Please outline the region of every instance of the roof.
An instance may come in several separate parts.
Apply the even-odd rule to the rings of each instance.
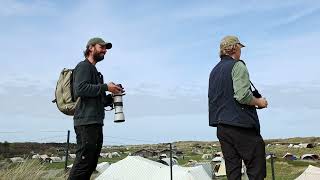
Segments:
[[[161,163],[161,161],[166,165],[170,166],[170,158],[163,158],[159,161],[157,161]],[[172,158],[172,165],[178,165],[178,161],[176,159]]]
[[[55,162],[59,162],[63,160],[59,157],[50,157],[48,158]]]
[[[100,176],[98,176],[96,180],[123,180],[128,179],[129,176],[131,178],[129,179],[150,180],[148,177],[152,177],[156,172],[165,167],[165,165],[137,156],[129,156],[124,159],[117,162],[118,163],[111,164],[109,168],[103,172]],[[143,177],[147,177],[145,179],[141,178]]]
[[[315,154],[305,154],[301,156],[301,159],[304,159],[310,157],[315,160],[319,159],[319,156]]]
[[[103,172],[100,176],[98,176],[96,180],[131,180],[135,179],[144,180],[170,180],[170,167],[157,162],[146,159],[141,157],[135,156],[129,156],[124,159],[117,162],[118,163],[111,164],[109,168]],[[202,166],[188,168],[175,165],[172,167],[173,171],[173,179],[178,180],[184,180],[186,179],[191,180],[195,180],[199,179],[204,180],[211,180],[211,179]]]
[[[221,152],[217,152],[213,155],[216,157],[223,157],[223,153]]]
[[[286,153],[282,158],[284,158],[290,156],[296,156],[290,153]]]
[[[211,160],[214,162],[219,162],[224,161],[223,157],[216,157]]]
[[[171,168],[173,168],[173,179],[176,180],[211,180],[212,178],[210,177],[202,166],[190,167],[183,167],[176,165],[175,165]],[[158,174],[150,179],[153,180],[170,180],[170,173],[170,168],[168,165],[166,168],[162,168]]]
[[[68,155],[72,158],[76,158],[76,154],[70,154]]]
[[[213,171],[212,166],[210,162],[200,162],[202,163],[197,163],[196,162],[195,167],[198,166],[202,166],[203,168],[209,176],[212,176]]]
[[[13,162],[24,162],[24,159],[21,157],[14,157],[9,159]]]
[[[97,165],[96,169],[99,173],[103,173],[110,165],[110,163],[106,162],[102,162],[98,164]]]
[[[320,179],[320,168],[310,165],[309,165],[307,169],[298,177],[294,180],[311,180]]]

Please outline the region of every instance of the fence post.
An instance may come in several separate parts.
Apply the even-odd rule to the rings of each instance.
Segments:
[[[271,158],[271,164],[272,176],[272,180],[275,180],[274,165],[274,161],[273,157],[274,159],[274,154],[272,153],[270,154]]]
[[[170,147],[170,174],[171,180],[173,180],[173,176],[172,167],[172,143],[169,143]]]
[[[68,130],[67,137],[67,141],[65,153],[65,170],[67,170],[67,166],[69,153],[69,142],[70,134],[70,130]]]

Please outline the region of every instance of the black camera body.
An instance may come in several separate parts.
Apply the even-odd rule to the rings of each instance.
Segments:
[[[111,107],[109,108],[113,109],[113,103],[114,103],[113,99],[112,94],[107,94],[109,95],[104,95],[104,98],[102,100],[104,107]]]
[[[262,96],[258,91],[256,88],[254,91],[252,91],[253,96],[257,98],[261,98]]]

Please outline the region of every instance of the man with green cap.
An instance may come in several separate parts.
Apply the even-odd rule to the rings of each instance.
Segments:
[[[103,130],[102,128],[105,115],[104,108],[108,103],[112,102],[111,96],[106,96],[105,92],[107,91],[116,94],[123,92],[123,89],[112,82],[106,84],[104,83],[102,74],[98,72],[95,66],[96,64],[104,59],[104,55],[112,48],[112,44],[105,41],[101,38],[96,37],[89,40],[86,46],[86,50],[84,52],[85,60],[81,61],[75,68],[73,72],[73,93],[74,99],[80,99],[80,100],[76,107],[74,117],[74,127],[76,135],[77,143],[76,159],[70,172],[68,180],[89,180],[91,175],[96,168],[103,142]]]
[[[247,169],[247,174],[250,180],[263,180],[266,176],[265,144],[260,134],[260,125],[257,113],[256,108],[266,108],[268,104],[265,98],[259,96],[255,97],[251,89],[249,74],[244,62],[240,60],[241,52],[241,48],[245,47],[236,36],[225,36],[220,43],[220,61],[213,69],[210,74],[208,94],[209,116],[209,125],[213,127],[217,127],[217,136],[219,140],[225,161],[228,180],[241,180],[241,176],[242,160],[245,164]]]

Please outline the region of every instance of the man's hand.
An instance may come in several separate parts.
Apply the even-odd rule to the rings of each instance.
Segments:
[[[266,98],[263,97],[259,98],[253,97],[249,104],[248,105],[256,106],[258,109],[266,108],[268,106],[268,102],[267,102]]]
[[[257,104],[258,108],[266,108],[268,106],[268,102],[267,102],[266,98],[261,97],[263,98],[258,98],[257,100]]]
[[[118,94],[124,92],[123,88],[122,88],[118,86],[112,82],[111,82],[107,84],[108,86],[108,91],[114,94]]]

